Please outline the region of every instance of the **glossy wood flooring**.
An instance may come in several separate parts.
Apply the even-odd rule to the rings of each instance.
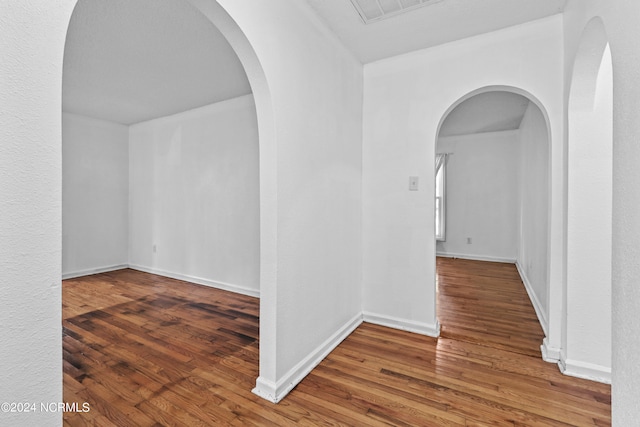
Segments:
[[[544,338],[544,334],[517,270],[513,264],[481,262],[461,259],[437,258],[438,284],[438,318],[441,323],[441,337],[479,344],[534,357],[541,357],[540,346]]]
[[[248,297],[139,272],[125,270],[63,281],[64,398],[66,402],[90,402],[90,412],[64,414],[64,425],[135,426],[299,425],[400,426],[552,426],[610,425],[610,387],[561,375],[556,366],[541,361],[538,349],[542,335],[513,266],[455,260],[439,259],[439,315],[443,325],[441,338],[435,339],[364,323],[335,350],[277,406],[265,401],[250,393],[258,373],[258,300]]]

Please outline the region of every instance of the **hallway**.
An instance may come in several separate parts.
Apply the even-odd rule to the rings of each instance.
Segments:
[[[437,257],[438,285],[438,317],[441,324],[441,337],[461,341],[469,342],[534,357],[541,357],[540,348],[544,335],[517,270],[513,264],[475,261],[469,260]]]

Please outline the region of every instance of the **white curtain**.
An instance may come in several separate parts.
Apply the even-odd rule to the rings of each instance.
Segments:
[[[446,216],[445,211],[446,207],[445,198],[445,182],[444,169],[447,159],[447,154],[436,154],[435,165],[436,190],[435,193],[435,235],[437,240],[441,241],[445,241],[445,218]]]
[[[435,172],[436,176],[439,170],[446,160],[447,154],[436,154],[435,163]]]

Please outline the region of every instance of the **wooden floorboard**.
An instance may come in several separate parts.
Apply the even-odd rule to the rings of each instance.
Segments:
[[[543,335],[514,265],[438,258],[438,316],[442,326],[441,338],[436,339],[365,323],[360,326],[279,404],[272,404],[250,393],[258,375],[259,299],[131,270],[123,270],[63,281],[63,341],[64,401],[91,404],[89,413],[64,413],[64,424],[70,426],[220,426],[316,425],[348,426],[610,426],[610,386],[563,376],[555,365],[541,361],[539,348]]]

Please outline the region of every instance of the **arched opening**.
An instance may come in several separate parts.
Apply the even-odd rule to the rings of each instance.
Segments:
[[[85,0],[76,5],[68,33],[65,53],[63,91],[63,276],[78,276],[128,265],[142,270],[184,278],[253,295],[259,295],[259,204],[258,131],[253,95],[241,63],[224,37],[206,17],[185,0],[114,2],[103,8],[100,2]]]
[[[567,273],[563,333],[563,353],[559,364],[563,372],[570,375],[606,382],[611,382],[611,273],[612,251],[612,173],[613,144],[612,123],[613,75],[611,54],[604,25],[599,18],[594,18],[586,26],[575,58],[569,98],[568,119],[567,212]]]
[[[234,194],[227,193],[229,203],[237,203],[236,207],[222,212],[220,218],[234,223],[234,227],[242,232],[247,231],[236,221],[247,213],[236,208],[243,208],[251,211],[250,230],[252,234],[249,239],[256,243],[247,249],[256,261],[246,281],[255,283],[254,289],[241,284],[235,290],[252,295],[260,293],[260,345],[259,349],[260,376],[272,379],[275,373],[275,305],[274,300],[276,281],[276,237],[275,156],[272,113],[269,91],[262,68],[249,42],[239,27],[220,4],[212,1],[171,0],[161,3],[151,2],[150,8],[175,7],[180,2],[179,11],[186,11],[213,26],[221,36],[217,43],[226,44],[237,57],[238,66],[244,69],[252,96],[245,93],[238,94],[231,100],[222,100],[213,104],[209,103],[197,108],[196,117],[172,116],[175,122],[162,124],[145,122],[143,126],[124,124],[110,128],[110,132],[129,144],[131,136],[140,139],[141,146],[162,134],[161,148],[152,148],[148,153],[131,151],[130,147],[119,151],[147,163],[145,176],[133,177],[141,184],[152,184],[150,188],[138,188],[143,195],[166,190],[177,181],[199,170],[203,171],[215,163],[222,173],[227,172],[236,176],[229,184],[235,185]],[[223,147],[226,151],[219,153],[219,158],[207,164],[207,149],[197,144],[199,136],[213,138],[209,113],[218,114],[217,122],[221,127],[228,126],[222,131],[228,135],[249,131],[242,151],[230,144]],[[172,180],[162,183],[149,183],[147,178],[157,176],[164,169],[173,167],[169,154],[180,156],[186,153],[178,142],[186,141],[187,137],[191,137],[190,159],[188,167],[176,170]],[[179,233],[192,225],[194,216],[200,215],[200,227],[207,227],[206,219],[201,210],[203,204],[201,200],[191,201],[194,205],[188,214],[175,222],[181,224],[179,229],[172,229],[170,224],[163,224],[164,233]],[[130,171],[129,166],[107,171],[95,169],[100,165],[99,152],[98,157],[79,167],[88,167],[96,173],[107,173],[102,177],[109,186],[117,182],[115,190],[128,183],[129,179],[123,180],[113,171]],[[201,174],[197,177],[190,176],[191,183],[182,188],[172,188],[174,195],[184,195],[186,190],[207,192],[207,185],[213,184],[215,189],[216,177]],[[150,265],[162,274],[160,263],[155,261],[163,247],[158,241],[142,243],[142,246]],[[144,235],[159,231],[155,228],[164,218],[146,218],[144,212],[139,222]],[[191,268],[190,261],[199,256],[200,266],[207,268],[206,254],[196,251],[190,259],[182,258],[179,263],[182,267]],[[254,199],[237,201],[238,194],[246,191],[245,185],[254,185]],[[175,197],[164,201],[163,211],[180,208],[180,199]],[[126,218],[118,218],[129,226],[133,213],[129,206]],[[98,7],[114,8],[118,4],[99,2]],[[127,110],[136,112],[136,106],[121,105],[121,112]],[[164,250],[172,250],[173,243],[170,238],[165,241]],[[118,64],[102,64],[117,74]],[[236,274],[245,275],[241,265],[236,265]],[[180,21],[180,25],[190,25],[194,22],[187,19]],[[91,132],[81,132],[80,138],[92,137]],[[241,160],[252,157],[255,161],[250,165]],[[224,278],[217,283],[210,283],[225,288]],[[137,208],[145,209],[149,207],[144,201]],[[229,258],[218,264],[228,267]],[[194,273],[191,278],[184,274],[187,280],[197,278],[198,273]],[[226,256],[222,250],[216,256],[222,259]],[[81,0],[76,5],[76,10],[86,2]],[[170,32],[166,36],[170,39],[177,34]],[[118,2],[121,7],[130,2]],[[158,88],[158,92],[168,92],[163,88]],[[188,53],[191,46],[183,46]],[[204,235],[196,231],[192,236]],[[250,147],[250,140],[254,140],[255,145]],[[226,70],[233,74],[238,70]],[[89,33],[88,42],[93,42]],[[91,227],[102,227],[94,223]],[[225,233],[224,226],[219,232]],[[200,120],[200,125],[192,123]],[[161,64],[148,64],[152,67]],[[138,2],[138,7],[145,4]],[[217,182],[222,175],[217,175]],[[72,17],[70,29],[74,22]],[[153,22],[157,25],[163,22]]]
[[[445,238],[436,241],[437,266],[444,271],[454,265],[448,258],[490,262],[497,271],[508,271],[517,283],[522,280],[537,317],[517,320],[523,328],[532,332],[521,345],[498,337],[514,333],[501,329],[513,327],[489,320],[461,325],[457,320],[447,318],[448,313],[444,306],[458,301],[457,297],[443,288],[446,284],[439,272],[436,298],[442,335],[463,336],[472,341],[485,340],[503,348],[539,355],[538,347],[549,327],[549,266],[550,248],[549,229],[550,207],[550,133],[547,114],[537,99],[525,91],[513,87],[496,86],[479,89],[466,95],[454,103],[443,116],[439,124],[435,158],[445,155],[444,167],[446,175],[445,200],[446,209]],[[496,306],[489,309],[497,312],[501,303],[496,301]],[[480,264],[473,264],[472,268],[477,269]]]

